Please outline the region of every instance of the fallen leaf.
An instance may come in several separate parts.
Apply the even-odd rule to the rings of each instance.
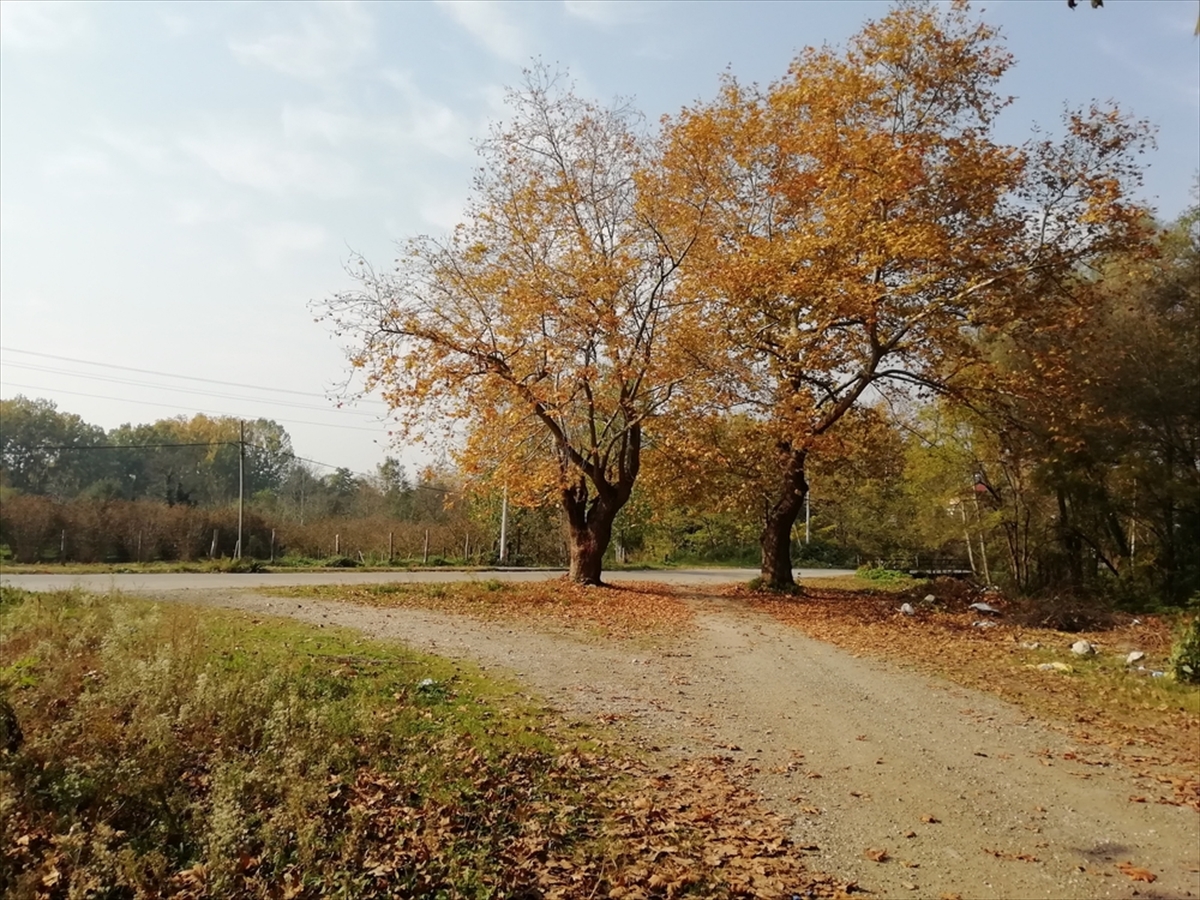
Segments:
[[[1130,861],[1116,865],[1116,868],[1132,880],[1150,883],[1155,881],[1157,876],[1148,870],[1144,868],[1134,866]]]
[[[914,838],[917,836],[915,831],[910,830],[904,834],[904,838]]]
[[[1146,803],[1148,799],[1144,796],[1130,796],[1129,799],[1130,802],[1139,803]]]
[[[940,820],[932,815],[924,815],[921,819],[922,822],[928,824],[940,824]]]
[[[889,859],[889,855],[886,849],[880,848],[869,848],[864,851],[864,857],[877,863],[882,863]]]

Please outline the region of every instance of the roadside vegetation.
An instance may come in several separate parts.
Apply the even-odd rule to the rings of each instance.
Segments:
[[[237,614],[76,593],[36,595],[4,589],[0,621],[0,696],[16,715],[0,753],[0,892],[10,898],[122,897],[490,897],[507,896],[612,897],[832,895],[839,885],[804,872],[778,819],[765,812],[714,761],[656,773],[585,724],[560,722],[510,685],[484,677],[473,667],[362,639],[353,633]],[[705,852],[719,834],[728,855]]]

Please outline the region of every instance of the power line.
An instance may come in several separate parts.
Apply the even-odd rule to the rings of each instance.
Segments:
[[[267,405],[332,412],[370,418],[375,414],[337,407],[332,408],[299,403],[283,400],[270,400],[219,393],[178,386],[165,385],[95,374],[83,373],[52,367],[10,362],[5,362],[4,365],[11,368],[17,368],[125,385],[144,387],[156,390],[160,390]]]
[[[99,450],[185,448],[220,446],[240,446],[241,441],[229,441],[213,440],[201,442],[166,442],[135,444],[60,445],[39,445],[31,449],[38,450],[53,450],[57,451],[68,450],[90,451]],[[280,456],[335,470],[344,470],[363,478],[371,477],[369,474],[300,456],[290,452],[280,452]]]
[[[173,404],[101,395],[65,389],[31,385],[8,381],[3,381],[4,386],[24,388],[31,390],[44,391],[100,399],[179,410],[186,412],[201,413],[231,418],[241,418],[241,417],[222,411],[200,409]],[[378,434],[381,430],[358,426],[285,419],[274,419],[278,422],[283,423],[363,431]]]
[[[37,450],[79,450],[83,451],[100,450],[131,449],[155,449],[179,447],[237,446],[242,442],[236,441],[220,441],[215,440],[202,442],[162,443],[134,444],[107,444],[85,445],[39,445],[33,448]]]
[[[0,351],[34,356],[62,361],[172,378],[216,384],[229,387],[237,387],[310,397],[320,397],[328,399],[325,395],[282,388],[231,382],[220,380],[131,367],[114,364],[57,355],[8,347],[0,346]],[[369,400],[366,402],[383,403],[377,400]]]

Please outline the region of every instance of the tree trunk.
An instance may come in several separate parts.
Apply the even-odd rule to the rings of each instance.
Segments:
[[[797,588],[792,569],[791,546],[791,533],[803,504],[808,485],[805,476],[806,451],[789,450],[787,463],[782,474],[778,495],[774,503],[767,509],[760,541],[762,556],[760,576],[764,586],[772,590],[791,591]]]
[[[566,514],[566,525],[569,556],[569,580],[578,583],[592,585],[602,585],[602,560],[611,540],[613,521],[622,504],[616,491],[610,498],[602,495],[589,498],[586,483],[582,482],[562,492],[564,510]]]

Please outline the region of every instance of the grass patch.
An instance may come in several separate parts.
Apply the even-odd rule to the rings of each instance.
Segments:
[[[851,575],[843,575],[801,580],[801,586],[806,590],[812,589],[818,592],[833,590],[849,592],[902,593],[928,582],[923,579],[915,579],[903,573],[896,573],[901,577],[880,579],[864,577],[861,571]]]
[[[663,585],[628,583],[600,588],[579,585],[563,580],[526,583],[489,580],[431,584],[399,582],[373,585],[312,585],[272,588],[268,592],[277,596],[333,600],[379,607],[411,607],[467,615],[484,620],[513,619],[543,627],[562,628],[594,636],[621,638],[644,637],[673,633],[689,627],[694,614],[685,602]]]
[[[1150,674],[1167,670],[1176,620],[1165,616],[1124,617],[1109,630],[1071,633],[1019,624],[1007,616],[983,618],[995,627],[978,627],[982,614],[967,608],[974,598],[965,587],[943,590],[936,606],[915,603],[919,611],[911,617],[898,612],[901,597],[875,592],[855,592],[830,589],[823,580],[820,587],[809,586],[802,598],[792,600],[746,595],[750,603],[812,636],[860,654],[891,659],[972,688],[995,694],[1065,727],[1077,740],[1104,745],[1166,787],[1163,800],[1200,807],[1200,688]],[[1071,644],[1084,638],[1101,650],[1093,657],[1080,657],[1070,653]],[[1125,655],[1133,649],[1146,653],[1140,668],[1125,665]],[[1037,666],[1053,662],[1065,664],[1070,670],[1041,670]],[[987,602],[1007,606],[1002,600],[989,596]]]
[[[362,639],[356,633],[246,615],[69,592],[37,595],[5,590],[0,611],[0,688],[20,720],[25,744],[0,756],[0,895],[13,898],[106,897],[488,897],[660,895],[785,897],[802,888],[827,897],[839,888],[832,880],[810,877],[789,847],[783,823],[759,809],[717,764],[699,764],[662,775],[552,719],[511,686],[485,678],[473,667]],[[735,861],[711,864],[703,850],[718,838],[731,846]]]

